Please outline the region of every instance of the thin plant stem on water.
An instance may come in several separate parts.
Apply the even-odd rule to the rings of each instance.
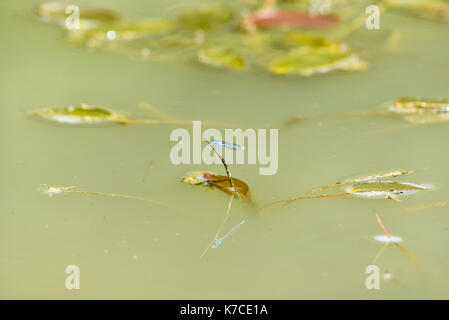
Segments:
[[[140,201],[157,205],[176,209],[182,212],[182,208],[179,207],[172,204],[148,198],[131,195],[110,193],[98,192],[78,190],[72,190],[77,187],[72,186],[66,187],[57,187],[46,185],[42,185],[41,190],[46,194],[51,197],[56,194],[78,194],[99,196],[123,199],[134,200]]]
[[[206,142],[211,148],[214,152],[220,159],[225,169],[228,180],[230,185],[230,190],[228,191],[234,192],[236,191],[234,185],[233,181],[232,180],[232,176],[229,167],[225,161],[222,155],[219,153],[218,152],[215,147],[211,142],[206,139],[202,137],[202,140]],[[237,191],[237,195],[239,195],[238,193]]]
[[[385,245],[379,252],[376,256],[374,260],[375,261],[377,261],[388,245],[393,245],[399,248],[410,260],[416,268],[418,272],[422,273],[422,270],[418,261],[412,253],[399,243],[400,239],[400,238],[396,239],[393,237],[391,235],[387,230],[378,214],[376,214],[376,219],[378,223],[385,235],[387,239],[386,241],[382,241],[386,244]]]
[[[232,175],[228,165],[224,159],[211,142],[206,139],[202,137],[203,141],[204,141],[209,145],[216,155],[220,158],[223,165],[224,166],[229,183],[230,187],[229,186],[230,197],[226,211],[223,219],[221,224],[218,229],[215,235],[211,240],[206,248],[199,257],[201,258],[205,255],[214,243],[217,243],[218,237],[222,231],[228,220],[230,215],[231,210],[234,197],[239,197],[239,191],[236,189],[232,180]]]
[[[208,251],[212,246],[215,243],[217,243],[219,235],[223,229],[227,222],[230,215],[232,204],[234,198],[234,194],[233,192],[230,196],[226,212],[225,213],[224,219],[223,219],[221,224],[217,230],[215,235],[211,240],[208,245],[205,249],[200,256],[201,259]]]
[[[284,206],[288,205],[293,202],[299,200],[310,199],[327,198],[331,198],[347,196],[353,193],[347,192],[335,194],[323,195],[314,195],[317,193],[338,187],[339,187],[356,183],[371,181],[380,181],[380,179],[389,178],[393,177],[394,178],[412,173],[412,171],[408,170],[393,170],[388,172],[354,178],[355,179],[350,179],[316,188],[304,193],[286,200],[280,200],[269,203],[261,208],[267,208],[277,204],[280,204]]]
[[[407,208],[399,211],[392,212],[390,213],[395,215],[398,214],[402,214],[411,213],[427,209],[439,207],[447,206],[449,205],[449,201],[444,201],[440,202],[436,202],[425,205],[414,207]]]

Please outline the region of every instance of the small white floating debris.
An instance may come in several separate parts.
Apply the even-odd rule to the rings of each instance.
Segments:
[[[392,280],[394,277],[392,273],[384,273],[382,276],[383,279],[386,280]]]
[[[402,238],[400,236],[396,236],[390,235],[392,236],[382,235],[378,235],[380,236],[375,236],[374,238],[376,241],[388,244],[390,244],[402,242]]]
[[[65,192],[66,190],[74,188],[75,187],[55,187],[47,185],[40,185],[42,186],[38,189],[41,191],[45,194],[51,197],[55,194],[60,194]]]

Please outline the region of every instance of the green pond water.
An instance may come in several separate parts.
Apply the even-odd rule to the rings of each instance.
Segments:
[[[366,72],[339,72],[311,77],[275,77],[262,73],[219,71],[202,67],[195,63],[147,61],[101,50],[95,51],[69,44],[61,28],[41,23],[33,16],[32,9],[40,2],[3,0],[0,5],[0,102],[1,106],[0,298],[229,299],[317,299],[449,298],[449,206],[400,215],[386,213],[438,201],[449,201],[448,124],[444,123],[401,129],[402,120],[383,117],[330,117],[305,121],[287,129],[284,123],[293,115],[309,116],[334,112],[376,109],[379,104],[403,96],[449,97],[449,25],[411,18],[389,11],[381,15],[381,29],[377,31],[359,30],[347,40],[371,63]],[[181,183],[180,179],[187,171],[202,170],[225,174],[222,165],[172,165],[169,155],[174,143],[169,141],[170,132],[177,126],[123,125],[96,127],[72,127],[45,123],[27,115],[27,111],[49,106],[62,106],[86,103],[128,112],[131,118],[146,118],[150,114],[135,105],[138,100],[146,101],[179,118],[238,123],[250,128],[279,128],[279,169],[275,175],[259,176],[259,165],[232,165],[232,175],[248,182],[256,202],[261,203],[288,198],[305,191],[350,177],[397,169],[413,170],[414,174],[397,180],[435,186],[432,190],[404,198],[403,202],[352,197],[298,201],[286,207],[254,213],[235,200],[225,232],[244,219],[244,224],[216,249],[211,248],[204,257],[199,257],[222,222],[229,198],[223,193]],[[383,274],[393,274],[393,280],[381,279],[379,291],[365,288],[366,270],[383,245],[373,239],[382,233],[374,215],[379,212],[389,232],[403,238],[402,244],[419,260],[422,272],[418,272],[409,258],[396,247],[388,247],[376,263]],[[188,5],[183,0],[147,1],[97,0],[80,3],[114,9],[130,16],[160,16]],[[183,212],[138,201],[77,194],[65,194],[49,197],[37,191],[40,184],[59,186],[78,186],[80,190],[126,194],[151,198],[182,206]],[[67,265],[77,265],[80,269],[80,290],[68,290],[65,285]],[[394,46],[385,45],[385,35],[392,31],[397,32],[398,40]]]

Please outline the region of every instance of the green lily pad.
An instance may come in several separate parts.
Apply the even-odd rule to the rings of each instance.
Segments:
[[[211,31],[216,30],[230,23],[235,19],[236,15],[235,11],[231,7],[227,5],[221,4],[211,4],[213,5],[204,6],[196,9],[192,11],[181,14],[178,17],[178,21],[180,25],[187,29],[195,31]]]
[[[91,43],[95,41],[99,42],[104,41],[111,41],[115,40],[120,41],[127,41],[134,40],[156,35],[165,34],[174,30],[176,27],[175,23],[169,20],[157,19],[147,19],[149,20],[122,22],[116,24],[106,25],[84,31],[80,35],[76,32],[72,32],[72,40],[75,39],[86,41]]]
[[[297,45],[314,48],[325,48],[334,49],[339,52],[343,46],[341,43],[336,42],[324,37],[320,36],[311,35],[302,33],[288,33],[284,35],[284,40],[289,44]]]
[[[196,58],[205,65],[234,70],[248,69],[257,70],[262,67],[277,75],[288,74],[312,75],[318,73],[325,73],[335,70],[361,70],[365,66],[357,54],[348,50],[344,44],[318,35],[306,34],[282,28],[267,31],[263,28],[255,33],[243,31],[239,26],[247,18],[256,16],[259,20],[264,18],[263,10],[257,10],[261,4],[246,3],[229,5],[225,3],[210,4],[181,13],[171,18],[119,21],[115,20],[79,30],[70,30],[68,40],[94,48],[99,48],[122,54],[139,57],[145,60],[149,59],[171,61],[191,61]],[[291,16],[290,10],[279,3],[282,15],[270,15],[280,21],[293,21],[297,18],[308,19],[309,13]],[[61,9],[58,14],[65,19],[65,12]]]
[[[230,48],[212,47],[207,49],[199,50],[197,54],[199,61],[207,65],[220,68],[238,69],[242,69],[244,66],[244,62],[243,58],[231,49]]]
[[[70,106],[61,108],[47,108],[31,112],[31,114],[46,119],[60,123],[71,124],[88,124],[111,123],[122,123],[124,124],[128,122],[125,117],[108,109],[82,104],[82,105],[75,107]]]
[[[362,69],[364,65],[356,54],[350,51],[344,51],[340,50],[336,52],[325,48],[323,49],[314,49],[298,52],[293,52],[289,54],[275,58],[269,65],[271,72],[278,75],[289,74],[298,74],[308,76],[318,73],[327,73],[336,70],[358,70]]]

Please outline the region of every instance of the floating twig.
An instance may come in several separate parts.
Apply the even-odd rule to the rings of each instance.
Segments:
[[[307,192],[286,200],[280,200],[272,202],[262,207],[265,208],[277,204],[282,204],[285,206],[297,200],[308,199],[327,198],[340,197],[350,195],[371,198],[385,198],[398,201],[398,197],[418,192],[430,188],[428,185],[418,185],[410,183],[379,180],[381,179],[391,177],[397,177],[411,173],[411,171],[401,170],[394,170],[389,172],[359,177],[313,189]],[[313,195],[319,192],[346,185],[352,185],[343,193],[324,195]]]
[[[109,193],[77,190],[73,190],[76,186],[62,187],[58,187],[46,185],[42,185],[41,190],[50,197],[56,194],[80,194],[100,196],[116,198],[127,199],[141,201],[149,203],[166,207],[174,208],[178,210],[182,211],[182,208],[168,203],[148,198],[130,195]]]
[[[416,268],[418,272],[422,272],[421,268],[418,261],[417,260],[412,253],[399,243],[400,242],[402,241],[402,238],[393,236],[388,232],[381,219],[379,215],[377,213],[376,215],[376,219],[379,225],[383,231],[385,235],[386,238],[375,237],[376,241],[383,242],[384,242],[386,246],[391,244],[397,247],[409,258]],[[385,248],[385,247],[377,254],[375,260],[377,260],[383,252]]]

